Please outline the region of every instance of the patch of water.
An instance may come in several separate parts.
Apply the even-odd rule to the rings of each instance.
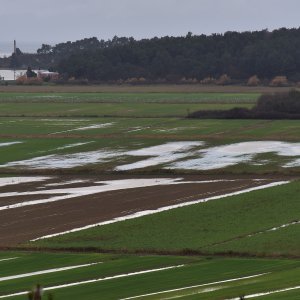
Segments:
[[[15,141],[17,142],[10,142],[0,143],[0,147],[4,147],[13,145],[22,143],[24,142]]]
[[[76,147],[89,144],[94,142],[95,141],[92,141],[88,142],[78,143],[70,144],[63,146],[53,149],[50,150],[38,151],[34,153],[44,153],[54,151],[67,149]]]
[[[50,134],[58,134],[70,132],[75,131],[82,131],[94,129],[97,129],[110,127],[114,125],[114,123],[105,123],[101,124],[95,124],[87,126],[77,128],[63,131],[52,133]]]
[[[40,177],[12,177],[0,178],[0,187],[1,187],[9,185],[15,185],[23,183],[36,182],[44,181],[50,178],[51,177],[42,177],[38,176]]]
[[[279,182],[275,182],[263,185],[242,190],[235,192],[230,193],[201,199],[168,206],[162,207],[157,209],[142,211],[131,214],[125,216],[112,219],[108,221],[104,221],[99,223],[88,225],[63,232],[58,233],[44,236],[36,239],[32,240],[33,241],[50,238],[66,234],[80,231],[96,227],[101,226],[107,225],[119,222],[137,218],[162,212],[174,209],[201,203],[207,203],[205,202],[221,199],[254,191],[268,188],[283,185],[289,183],[288,181],[281,181]],[[9,207],[0,207],[0,209],[9,209]],[[176,184],[185,183],[187,182],[179,182]]]
[[[0,262],[8,261],[17,259],[20,257],[14,257],[10,258],[0,259]]]
[[[192,155],[189,151],[195,147],[203,146],[205,142],[194,142],[171,142],[164,144],[156,146],[144,148],[142,149],[125,152],[124,155],[139,157],[140,156],[148,156],[152,157],[138,162],[120,166],[116,167],[116,170],[121,171],[131,170],[135,169],[148,167],[166,163],[174,161]]]
[[[51,122],[60,122],[65,123],[66,121],[69,122],[77,123],[80,122],[86,122],[90,120],[86,119],[70,119],[66,118],[60,119],[51,118],[47,118],[45,119],[41,119],[37,120],[38,122],[42,121]]]
[[[75,282],[68,283],[56,286],[52,286],[44,288],[44,291],[50,290],[54,290],[63,288],[76,286],[88,284],[98,282],[110,280],[135,276],[143,274],[151,273],[156,272],[178,268],[184,267],[185,265],[181,264],[183,265],[177,265],[166,267],[159,268],[155,269],[151,269],[140,271],[129,273],[122,274],[106,277],[94,279],[87,280],[83,281]],[[17,296],[26,295],[28,294],[28,291],[22,291],[24,292],[19,292],[0,296],[0,299],[8,298]]]
[[[119,299],[122,300],[129,300],[151,296],[166,294],[167,293],[178,292],[190,289],[205,287],[207,286],[221,284],[237,281],[243,280],[250,279],[263,276],[264,275],[269,274],[267,273],[264,273],[260,274],[248,276],[236,278],[225,280],[196,285],[190,286],[185,287],[181,288],[166,290],[154,293],[150,293],[136,296]],[[220,289],[224,287],[216,287],[216,289]],[[160,298],[163,299],[173,299],[171,298]],[[213,291],[215,290],[213,287],[211,291]],[[205,290],[205,292],[209,292],[209,290]]]
[[[89,141],[91,142],[86,142],[78,143],[70,144],[60,147],[59,147],[54,150],[61,150],[65,149],[72,148],[80,146],[89,144],[95,142],[93,141]]]
[[[283,167],[288,168],[296,167],[300,167],[300,159],[297,159],[284,165]]]
[[[104,150],[99,150],[97,151],[92,151],[79,153],[69,154],[60,154],[62,155],[54,154],[45,156],[37,157],[31,159],[20,161],[10,162],[0,166],[0,167],[26,167],[32,169],[61,169],[72,168],[90,164],[101,163],[106,162],[120,154],[117,152],[112,152]]]
[[[264,292],[253,294],[246,295],[244,299],[258,298],[259,297],[266,296],[279,293],[283,293],[283,292],[295,290],[300,289],[300,286],[295,286],[293,287],[292,287],[281,289],[270,291]],[[235,298],[225,299],[228,300],[239,300],[240,298],[241,297],[237,297]]]
[[[251,142],[245,142],[209,148],[200,150],[196,153],[202,157],[183,161],[176,162],[167,167],[173,169],[182,169],[205,170],[217,169],[235,165],[241,163],[246,163],[251,161],[257,154],[274,153],[280,156],[292,157],[293,156],[300,156],[300,143],[291,143],[276,141],[255,141]],[[284,167],[293,166],[292,162]]]
[[[60,268],[56,268],[44,270],[28,273],[21,274],[3,277],[0,277],[0,282],[5,281],[22,278],[35,276],[45,274],[60,272],[68,270],[71,270],[80,268],[87,267],[103,263],[101,262],[95,262],[97,263],[92,263],[79,265],[64,267]]]
[[[300,223],[300,221],[296,221],[289,223],[285,224],[262,231],[254,233],[255,234],[250,234],[246,237],[252,237],[260,234],[276,231],[295,225],[299,225]]]
[[[62,196],[55,196],[48,199],[42,199],[38,200],[26,201],[10,205],[2,206],[1,205],[0,210],[4,210],[22,207],[26,206],[35,205],[54,202],[77,197],[90,195],[98,193],[127,189],[147,187],[163,185],[178,184],[183,184],[191,182],[179,181],[183,178],[162,178],[158,179],[154,178],[155,179],[127,179],[121,180],[101,181],[94,183],[99,185],[95,185],[84,187],[66,188],[34,191],[28,192],[13,192],[1,193],[0,197],[28,196],[31,195],[57,195],[62,194]]]
[[[128,133],[140,131],[151,127],[134,127],[128,131],[126,132]]]

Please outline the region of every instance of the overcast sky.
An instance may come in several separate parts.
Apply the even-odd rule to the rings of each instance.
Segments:
[[[300,5],[300,0],[170,0],[43,0],[0,0],[0,42],[16,39],[20,42],[44,42],[55,43],[69,40],[73,41],[82,38],[95,36],[99,38],[108,39],[115,35],[122,36],[132,36],[138,39],[148,37],[171,35],[175,36],[184,35],[190,30],[193,34],[224,32],[229,30],[242,31],[249,30],[272,29],[282,27],[300,27],[299,17]]]

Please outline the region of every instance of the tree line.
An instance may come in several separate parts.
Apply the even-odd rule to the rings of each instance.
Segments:
[[[83,79],[102,82],[121,82],[133,80],[143,82],[147,81],[152,82],[197,82],[201,80],[205,83],[215,82],[226,78],[224,84],[236,81],[246,80],[254,75],[262,81],[270,80],[276,76],[285,76],[292,82],[300,82],[300,28],[288,29],[282,28],[271,32],[267,30],[248,32],[227,32],[223,34],[201,35],[194,35],[190,33],[181,37],[167,37],[137,40],[133,38],[115,37],[111,40],[106,41],[95,38],[85,39],[74,42],[61,43],[54,46],[44,44],[35,54],[28,54],[18,53],[14,58],[10,58],[10,63],[19,65],[30,64],[32,68],[42,67],[51,68],[57,70],[67,78]]]

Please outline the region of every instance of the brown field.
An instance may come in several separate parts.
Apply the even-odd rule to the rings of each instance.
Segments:
[[[27,206],[0,210],[0,247],[13,246],[46,235],[62,232],[76,228],[101,222],[128,215],[134,213],[158,208],[238,191],[253,187],[264,185],[281,179],[274,177],[234,176],[193,176],[166,176],[170,178],[180,178],[188,183],[173,185],[165,185],[125,189],[96,193],[86,196],[80,196],[49,203],[43,203]],[[96,181],[132,179],[135,177],[119,176],[75,177],[51,177],[45,181],[17,184],[0,187],[0,206],[11,205],[25,201],[40,200],[45,201],[49,198],[57,195],[42,194],[44,190],[71,188],[79,188],[88,189],[96,185]],[[23,193],[25,195],[3,196],[3,194],[12,192]],[[212,182],[200,183],[195,181],[209,181],[212,180],[224,180],[219,182]],[[154,177],[140,176],[136,179],[148,179]],[[34,191],[35,195],[27,195],[25,193]],[[73,182],[79,179],[85,179],[79,183]],[[61,182],[72,182],[66,186]]]

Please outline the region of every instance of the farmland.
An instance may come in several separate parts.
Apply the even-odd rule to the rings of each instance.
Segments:
[[[190,299],[219,299],[234,299],[242,295],[249,295],[255,299],[296,299],[299,283],[299,229],[300,125],[298,120],[199,120],[186,118],[188,113],[200,109],[230,109],[236,106],[251,108],[262,92],[274,92],[274,89],[235,87],[200,88],[196,86],[124,87],[61,87],[49,86],[41,87],[0,87],[0,247],[0,298],[24,299],[28,290],[38,282],[58,299],[96,299],[99,294],[105,299],[170,299],[181,297]]]
[[[59,299],[67,298],[72,299],[94,299],[99,295],[106,299],[123,299],[133,297],[139,299],[167,299],[179,296],[194,299],[201,295],[201,299],[217,299],[221,296],[231,298],[240,295],[254,294],[254,292],[269,292],[281,288],[287,288],[290,284],[297,285],[297,277],[299,273],[299,261],[258,259],[212,258],[207,257],[197,258],[180,257],[176,256],[161,257],[157,256],[141,256],[90,254],[78,254],[66,253],[62,254],[46,253],[34,253],[15,252],[11,253],[2,253],[1,259],[15,258],[11,260],[5,260],[1,262],[1,297],[11,299],[24,299],[34,280],[45,283],[47,287],[45,293],[54,295]],[[20,277],[14,278],[16,274]]]

